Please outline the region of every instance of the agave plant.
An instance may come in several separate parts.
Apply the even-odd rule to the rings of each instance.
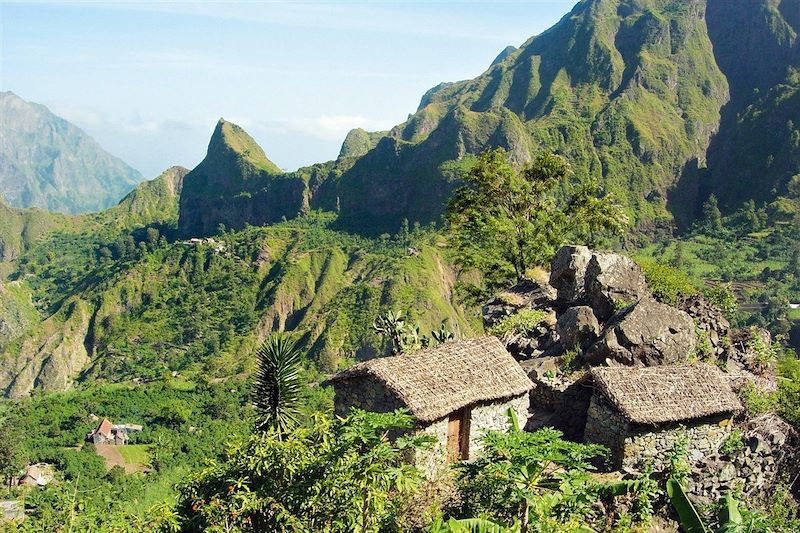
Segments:
[[[260,431],[275,431],[280,439],[296,425],[299,414],[301,353],[295,342],[283,335],[273,335],[257,348],[258,368],[252,395],[252,402],[258,414],[256,429]]]
[[[449,341],[453,340],[455,337],[453,332],[448,327],[447,322],[447,318],[441,322],[439,329],[431,332],[431,335],[438,344],[442,344]]]

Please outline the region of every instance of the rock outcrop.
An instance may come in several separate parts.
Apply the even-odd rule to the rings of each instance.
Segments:
[[[561,344],[565,349],[569,350],[577,348],[584,349],[593,343],[598,337],[600,333],[600,325],[591,308],[586,306],[576,306],[567,309],[557,320],[556,328]]]
[[[286,174],[266,157],[260,146],[239,126],[220,119],[211,138],[206,156],[202,162],[184,177],[180,198],[179,229],[184,236],[202,236],[213,234],[220,225],[234,229],[242,229],[246,224],[261,225],[295,217],[308,208],[307,185],[300,176]]]
[[[723,315],[720,309],[713,305],[701,295],[694,295],[683,299],[678,303],[677,308],[685,312],[694,319],[697,330],[707,338],[714,356],[718,357],[723,356],[730,344],[730,324]]]
[[[588,349],[585,359],[591,364],[615,363],[627,365],[655,366],[685,362],[694,351],[696,344],[696,340],[693,320],[688,314],[650,298],[645,298],[613,316],[606,326],[600,340]]]
[[[615,253],[594,253],[586,268],[584,293],[599,321],[604,321],[610,318],[617,310],[628,306],[647,296],[650,292],[647,286],[644,275],[641,269],[631,258]]]
[[[586,246],[564,246],[558,250],[551,262],[550,285],[557,290],[558,301],[570,303],[583,300],[585,293],[585,276],[588,265],[592,257],[592,253]]]

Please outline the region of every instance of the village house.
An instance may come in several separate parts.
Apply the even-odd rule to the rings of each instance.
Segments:
[[[28,466],[23,476],[19,480],[19,485],[28,486],[36,486],[43,487],[49,484],[55,478],[53,465],[46,463],[37,463]]]
[[[124,445],[128,443],[130,433],[136,431],[141,431],[143,426],[136,424],[112,424],[108,419],[104,418],[100,423],[95,430],[87,434],[86,440],[96,445],[103,444]]]
[[[721,370],[708,364],[660,366],[638,368],[621,366],[593,369],[589,377],[594,389],[589,406],[584,434],[584,441],[604,445],[610,449],[611,466],[615,468],[636,468],[651,460],[656,469],[663,467],[679,436],[686,435],[689,458],[695,461],[717,452],[731,430],[733,416],[742,410],[741,404]]]
[[[411,461],[431,479],[448,463],[473,458],[480,453],[480,438],[485,430],[507,430],[509,426],[508,412],[511,408],[517,415],[521,427],[526,424],[529,402],[528,393],[533,384],[522,369],[497,338],[488,336],[447,343],[413,353],[374,359],[356,365],[334,376],[329,382],[335,389],[335,412],[343,416],[353,407],[375,412],[389,412],[399,408],[407,408],[417,421],[417,431],[434,436],[436,441],[432,450],[419,451]]]

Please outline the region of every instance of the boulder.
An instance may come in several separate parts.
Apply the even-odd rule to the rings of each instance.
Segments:
[[[600,326],[591,308],[586,306],[576,306],[568,309],[559,317],[556,325],[556,329],[562,346],[567,350],[578,348],[583,349],[592,344],[598,337],[600,333]]]
[[[607,252],[600,252],[592,255],[585,273],[585,295],[598,319],[603,322],[610,318],[616,310],[634,303],[650,294],[642,270],[634,261],[627,257],[619,254]]]
[[[584,279],[587,267],[592,256],[592,252],[586,246],[563,246],[555,255],[551,262],[550,284],[557,292],[557,299],[562,302],[575,302],[583,299],[585,283]]]
[[[509,332],[504,334],[501,340],[505,343],[507,350],[516,358],[520,360],[539,356],[554,351],[559,345],[555,326],[557,317],[551,307],[556,295],[555,290],[545,282],[526,279],[509,289],[494,296],[482,306],[482,311],[484,327],[488,330],[499,323],[507,317],[525,310],[535,309],[546,312],[546,317],[533,329],[524,333]]]
[[[554,377],[559,374],[560,370],[557,357],[540,357],[520,362],[521,367],[531,379],[536,379],[540,380],[548,378],[548,376]]]
[[[614,315],[607,325],[601,337],[586,353],[586,359],[590,364],[615,363],[626,365],[653,366],[685,362],[696,346],[695,327],[692,318],[686,313],[648,297],[643,299]]]

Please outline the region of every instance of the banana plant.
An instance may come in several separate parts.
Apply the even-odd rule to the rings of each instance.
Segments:
[[[667,480],[667,493],[680,519],[681,525],[686,533],[748,533],[753,531],[755,519],[745,521],[740,511],[740,504],[730,492],[720,499],[719,526],[715,529],[708,525],[692,503],[685,491],[684,487],[673,477]]]

